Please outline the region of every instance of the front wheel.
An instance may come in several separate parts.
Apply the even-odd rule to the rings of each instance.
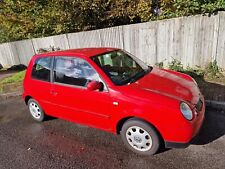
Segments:
[[[159,150],[160,146],[160,140],[158,134],[153,127],[149,124],[141,120],[137,119],[131,119],[124,123],[121,131],[121,135],[122,139],[126,146],[134,152],[143,155],[152,155],[156,153]]]

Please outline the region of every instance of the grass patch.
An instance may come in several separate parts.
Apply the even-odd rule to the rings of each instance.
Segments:
[[[0,93],[4,93],[16,91],[17,90],[21,87],[23,79],[24,79],[26,70],[19,72],[12,75],[13,76],[7,77],[5,78],[0,81]]]
[[[5,78],[4,79],[0,81],[0,84],[7,84],[14,83],[18,83],[22,82],[25,76],[25,72],[27,72],[25,70],[17,73],[16,73],[13,75],[9,77]]]

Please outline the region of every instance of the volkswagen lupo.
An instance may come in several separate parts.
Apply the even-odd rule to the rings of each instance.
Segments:
[[[200,92],[196,82],[188,75],[173,71],[148,66],[142,61],[125,51],[120,49],[108,48],[86,48],[46,53],[33,56],[29,64],[24,81],[24,89],[23,98],[28,107],[32,118],[39,122],[43,121],[46,116],[52,116],[103,130],[117,134],[121,134],[122,139],[125,145],[134,152],[145,155],[155,154],[161,146],[171,148],[175,147],[179,148],[188,146],[200,129],[204,119],[205,105],[203,96]]]

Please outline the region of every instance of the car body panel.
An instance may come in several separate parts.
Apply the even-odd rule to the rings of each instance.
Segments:
[[[112,115],[112,104],[110,95],[108,91],[101,92],[95,91],[89,91],[85,88],[79,87],[75,87],[53,83],[51,91],[52,90],[56,94],[53,94],[51,99],[54,104],[54,114],[51,114],[54,116],[69,120],[75,122],[83,124],[88,124],[92,127],[108,130],[110,129],[110,118]],[[100,105],[105,105],[103,106]]]
[[[180,100],[181,100],[193,103],[193,104],[197,102],[199,98],[199,94],[200,94],[198,87],[193,83],[193,81],[186,80],[185,78],[178,76],[172,72],[170,72],[160,69],[156,68],[152,68],[154,69],[147,75],[141,79],[137,82],[138,88],[140,88],[144,90],[150,90],[153,92],[158,92],[161,94],[176,98]]]

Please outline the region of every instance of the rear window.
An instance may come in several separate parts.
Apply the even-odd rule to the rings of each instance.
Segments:
[[[51,58],[49,57],[43,57],[41,58],[37,58],[34,65],[32,69],[32,78],[39,80],[50,82],[50,72],[51,62]]]

